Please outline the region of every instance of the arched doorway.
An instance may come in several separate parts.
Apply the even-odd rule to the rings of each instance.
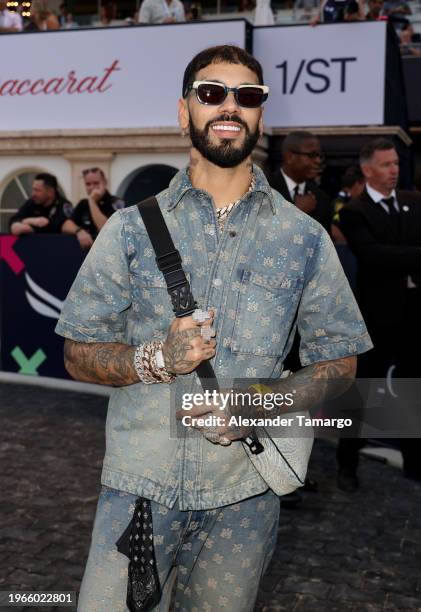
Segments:
[[[137,169],[131,172],[123,181],[118,190],[118,195],[126,202],[126,206],[130,206],[158,193],[167,187],[173,177],[178,171],[176,168],[162,164],[152,164]]]

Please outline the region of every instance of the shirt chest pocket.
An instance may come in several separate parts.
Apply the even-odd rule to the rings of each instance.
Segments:
[[[232,339],[231,348],[234,353],[277,357],[282,354],[288,339],[300,299],[303,285],[303,277],[280,274],[269,275],[250,270],[244,270],[241,279]]]
[[[166,283],[164,277],[159,271],[155,272],[151,272],[147,270],[140,270],[134,276],[134,290],[136,309],[139,313],[140,319],[159,319],[159,328],[163,325],[168,327],[175,316],[173,310],[170,296],[168,293]],[[186,276],[191,284],[191,272],[185,271]]]

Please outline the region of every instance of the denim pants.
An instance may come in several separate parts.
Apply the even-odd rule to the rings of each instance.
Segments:
[[[180,511],[176,503],[173,510],[151,501],[156,559],[163,594],[160,604],[155,608],[156,612],[168,612],[173,589],[175,586],[175,608],[183,612],[215,612],[225,609],[229,612],[247,612],[253,610],[260,580],[273,554],[277,537],[279,513],[279,498],[270,490],[264,493],[237,503],[212,510]],[[103,487],[99,498],[93,531],[90,552],[81,587],[78,608],[78,612],[123,612],[127,610],[126,603],[127,574],[128,558],[117,551],[115,544],[132,517],[136,495]]]

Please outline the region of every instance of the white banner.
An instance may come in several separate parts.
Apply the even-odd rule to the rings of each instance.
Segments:
[[[280,127],[362,125],[383,124],[384,115],[385,64],[386,42],[386,22],[368,22],[364,23],[347,23],[330,25],[259,28],[254,29],[253,40],[254,55],[263,64],[265,83],[270,86],[270,94],[265,109],[264,122],[267,127]]]
[[[207,47],[227,43],[245,47],[246,25],[244,20],[164,26],[136,27],[3,35],[0,40],[2,63],[0,82],[0,130],[61,129],[148,127],[168,127],[177,125],[177,100],[181,95],[182,81],[185,68],[196,53]]]

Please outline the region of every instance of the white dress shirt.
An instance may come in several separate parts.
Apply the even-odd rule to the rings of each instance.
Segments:
[[[287,175],[285,173],[281,167],[281,173],[284,178],[285,181],[291,198],[291,202],[294,202],[294,200],[296,192],[295,190],[298,185],[298,194],[301,195],[305,194],[305,190],[306,184],[305,182],[299,183],[300,184],[297,183]]]
[[[394,198],[394,207],[397,212],[400,212],[399,206],[397,201],[396,192],[394,189],[388,196],[382,194],[373,188],[367,183],[366,185],[367,193],[376,204],[379,203],[386,212],[390,215],[387,205],[382,200],[392,197]]]
[[[0,12],[0,29],[5,28],[3,29],[8,29],[13,28],[19,31],[22,31],[23,27],[22,19],[21,15],[16,12],[9,11],[7,8]]]

